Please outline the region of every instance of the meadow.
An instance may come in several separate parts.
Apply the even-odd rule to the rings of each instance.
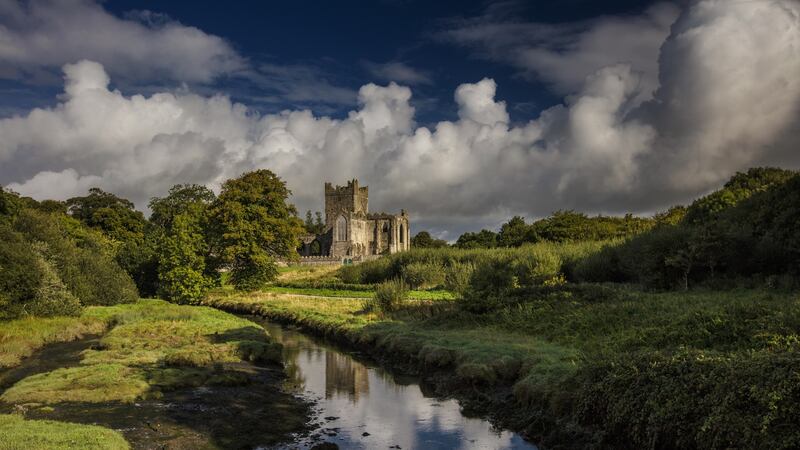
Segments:
[[[420,263],[441,271],[430,276],[445,286],[448,267],[470,264],[475,270],[490,270],[498,260],[513,273],[475,275],[454,298],[419,300],[407,297],[391,310],[372,307],[369,298],[310,297],[270,288],[254,295],[220,291],[211,294],[203,303],[223,310],[261,315],[358,348],[398,371],[419,374],[436,386],[438,394],[457,396],[468,410],[493,417],[500,424],[521,431],[543,448],[792,448],[800,439],[796,423],[800,372],[800,296],[790,290],[763,287],[722,290],[699,288],[688,291],[651,291],[635,285],[567,282],[565,272],[574,274],[574,257],[605,247],[606,243],[548,244],[509,250],[414,250],[326,273],[308,269],[289,269],[295,289],[320,283],[351,285],[355,281],[391,280]],[[555,274],[536,268],[543,266],[555,268]],[[482,298],[470,291],[480,289]]]

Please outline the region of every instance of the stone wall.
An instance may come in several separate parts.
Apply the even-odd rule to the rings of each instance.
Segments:
[[[325,183],[325,206],[326,232],[313,239],[307,237],[302,241],[306,244],[300,252],[305,255],[310,254],[308,250],[313,242],[319,242],[322,255],[339,258],[363,257],[407,250],[410,246],[409,217],[402,209],[400,216],[382,213],[370,214],[368,210],[368,186],[360,187],[356,179],[350,181],[344,186],[334,186],[330,183]]]

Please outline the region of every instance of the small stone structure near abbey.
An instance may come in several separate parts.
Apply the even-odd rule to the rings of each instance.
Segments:
[[[360,187],[357,180],[353,179],[344,186],[334,186],[330,183],[325,183],[325,231],[319,235],[308,234],[301,237],[302,245],[300,250],[301,262],[310,263],[326,263],[341,262],[345,260],[358,261],[410,249],[409,217],[403,209],[399,215],[380,213],[368,213],[368,186]]]

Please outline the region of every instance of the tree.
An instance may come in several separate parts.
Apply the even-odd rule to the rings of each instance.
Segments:
[[[159,246],[158,268],[159,288],[160,294],[165,298],[183,303],[191,303],[197,301],[205,294],[206,290],[214,286],[215,282],[214,278],[207,273],[206,260],[205,255],[209,252],[204,232],[205,210],[199,203],[191,203],[186,210],[171,219],[171,227],[166,232]]]
[[[415,248],[438,248],[447,247],[447,242],[441,239],[437,239],[433,238],[429,232],[425,231],[421,231],[411,238],[411,246]]]
[[[489,230],[484,229],[477,233],[471,232],[467,232],[461,235],[456,242],[455,246],[459,248],[469,249],[474,248],[493,248],[497,246],[497,234]]]
[[[87,196],[70,198],[66,202],[67,214],[92,228],[101,231],[105,236],[113,241],[115,250],[114,259],[133,279],[141,295],[148,296],[156,295],[156,271],[157,260],[150,228],[142,213],[134,209],[134,204],[130,201],[96,187],[90,189]]]
[[[680,205],[670,207],[667,211],[658,213],[653,216],[657,226],[676,225],[681,222],[686,214],[687,207]]]
[[[124,199],[95,187],[89,190],[89,195],[82,197],[74,197],[67,200],[66,205],[68,214],[91,227],[99,229],[112,239],[121,242],[142,239],[146,223],[144,216],[141,212],[135,210],[134,205],[131,201]]]
[[[14,192],[6,190],[0,185],[0,220],[7,219],[15,215],[19,210],[21,206],[19,196]]]
[[[530,228],[521,216],[515,216],[507,222],[503,224],[497,236],[497,245],[503,247],[518,247],[527,242],[531,242],[530,235]]]
[[[224,261],[230,269],[232,282],[238,290],[256,290],[276,277],[275,258],[296,258],[296,249],[299,244],[299,235],[303,233],[303,222],[296,217],[297,213],[295,207],[287,202],[290,192],[283,181],[269,170],[262,169],[244,174],[238,178],[229,180],[223,184],[221,193],[213,205],[211,213],[218,234],[219,246]]]
[[[169,229],[174,218],[192,208],[196,205],[203,205],[208,206],[212,204],[216,198],[215,194],[205,186],[194,184],[176,184],[169,191],[168,195],[162,198],[156,197],[152,197],[148,205],[152,212],[150,218],[150,222],[165,229]]]
[[[152,212],[150,219],[153,229],[152,235],[157,244],[154,250],[159,294],[164,298],[184,303],[190,303],[199,300],[206,291],[217,283],[219,277],[217,271],[219,259],[213,250],[208,210],[216,198],[213,192],[204,186],[193,184],[179,184],[173,186],[165,198],[153,197],[149,203]]]
[[[308,210],[305,217],[304,226],[307,233],[312,234],[322,234],[324,231],[324,224],[322,220],[322,216],[319,211],[315,212],[315,216],[312,216],[312,212]]]

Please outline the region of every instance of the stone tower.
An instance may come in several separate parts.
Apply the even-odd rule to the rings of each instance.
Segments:
[[[369,213],[368,204],[368,186],[361,187],[356,179],[352,179],[344,186],[335,186],[330,183],[324,183],[325,197],[325,229],[322,234],[305,236],[302,239],[304,245],[300,252],[304,256],[323,256],[332,258],[355,259],[359,260],[384,254],[410,249],[410,240],[409,217],[403,209],[399,215],[382,213]]]
[[[325,214],[326,226],[330,226],[334,225],[337,218],[342,215],[347,216],[351,214],[366,216],[368,212],[368,186],[359,187],[358,180],[354,179],[348,182],[346,186],[334,186],[328,182],[325,183]]]

